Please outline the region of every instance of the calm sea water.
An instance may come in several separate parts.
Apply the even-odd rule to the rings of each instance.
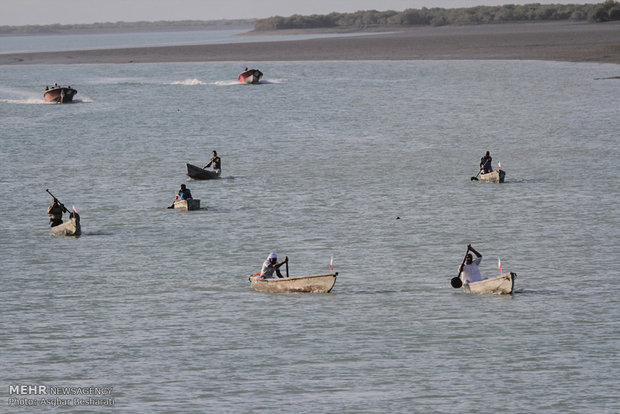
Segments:
[[[190,412],[489,413],[617,413],[620,409],[618,394],[620,326],[619,274],[620,80],[594,80],[619,75],[618,65],[489,61],[359,62],[265,62],[258,67],[266,74],[262,85],[237,85],[236,78],[244,63],[40,66],[4,67],[0,72],[2,231],[0,235],[0,393],[3,413],[43,411],[47,408],[10,407],[11,398],[36,399],[58,397],[10,394],[12,384],[110,388],[115,407],[72,408],[76,412],[186,413]],[[291,276],[328,271],[331,256],[339,275],[332,294],[267,294],[250,291],[247,280],[271,251],[289,256]],[[503,270],[517,272],[516,293],[510,297],[467,295],[449,286],[469,242],[483,254],[482,275],[495,276],[500,256]],[[49,235],[46,188],[82,215],[83,235],[77,239]],[[195,182],[185,176],[184,163],[205,164],[214,148],[223,158],[223,180]],[[507,183],[498,185],[470,181],[485,150],[507,171]],[[42,89],[53,81],[76,87],[78,102],[70,105],[43,104]],[[167,209],[181,183],[186,183],[204,208],[184,213]]]
[[[84,34],[36,35],[8,36],[0,36],[0,54],[7,53],[105,49],[140,47],[187,45],[203,44],[260,42],[333,37],[346,37],[368,35],[368,33],[323,33],[275,35],[246,35],[254,28],[248,27],[244,29],[225,29],[211,30],[146,32],[130,33]]]

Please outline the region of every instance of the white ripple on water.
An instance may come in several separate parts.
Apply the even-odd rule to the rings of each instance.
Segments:
[[[195,78],[191,79],[187,79],[182,81],[174,81],[167,84],[174,85],[181,85],[192,86],[201,85],[205,85],[208,83],[199,80]]]

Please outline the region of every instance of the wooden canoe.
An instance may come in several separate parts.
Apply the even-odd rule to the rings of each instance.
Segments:
[[[200,208],[200,200],[198,199],[191,199],[187,200],[178,200],[174,202],[174,208],[175,210],[184,211],[199,210]]]
[[[503,183],[505,178],[506,174],[504,170],[497,170],[486,174],[482,173],[480,175],[480,180],[482,181],[494,183]]]
[[[495,277],[475,282],[467,283],[463,284],[463,288],[465,292],[474,293],[505,294],[513,294],[514,282],[517,274],[513,272],[508,272]]]
[[[59,225],[50,228],[54,235],[63,236],[80,236],[81,232],[81,227],[79,214],[75,213],[71,213],[69,220]]]
[[[191,164],[187,163],[186,166],[188,176],[195,179],[215,179],[220,177],[221,172],[217,172],[212,170],[207,170]]]
[[[328,273],[283,278],[261,279],[258,277],[250,276],[250,287],[256,291],[263,292],[294,292],[317,293],[327,293],[331,291],[335,283],[338,272]]]

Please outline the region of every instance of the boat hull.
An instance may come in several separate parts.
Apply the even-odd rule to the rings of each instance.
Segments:
[[[483,181],[493,183],[504,183],[505,176],[506,174],[504,170],[498,170],[485,174],[480,174],[480,180]]]
[[[261,78],[262,78],[263,74],[260,70],[256,69],[250,69],[245,71],[238,75],[238,78],[239,82],[247,84],[255,84],[259,83]]]
[[[190,199],[188,200],[178,200],[174,202],[174,208],[175,210],[184,211],[188,211],[199,210],[200,208],[200,200],[198,199]]]
[[[463,284],[463,291],[470,293],[506,294],[513,294],[514,282],[517,275],[514,272],[504,273],[504,274],[477,282],[467,283]]]
[[[81,235],[81,229],[80,218],[77,213],[73,213],[73,217],[72,217],[67,221],[57,226],[51,227],[51,230],[54,235],[63,236],[75,236],[77,237]]]
[[[333,289],[338,273],[329,273],[301,276],[286,278],[261,279],[258,277],[250,277],[250,285],[253,290],[261,292],[281,292],[304,293],[328,293]]]
[[[44,91],[44,98],[46,102],[65,103],[69,103],[73,102],[73,97],[77,94],[77,90],[72,88],[62,87],[54,88]]]
[[[194,179],[198,179],[202,180],[209,179],[215,179],[219,178],[221,173],[211,170],[207,170],[188,163],[187,162],[186,167],[188,176]]]

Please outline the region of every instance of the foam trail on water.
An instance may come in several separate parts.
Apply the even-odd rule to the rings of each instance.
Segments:
[[[26,99],[0,99],[0,102],[14,104],[46,104],[46,102],[41,98],[28,98]]]
[[[240,85],[241,83],[237,80],[227,80],[225,81],[216,81],[212,83],[212,84],[220,86],[225,86]]]
[[[40,104],[45,103],[42,91],[40,94],[32,91],[25,91],[20,89],[10,88],[0,88],[0,102],[10,103],[17,104]]]
[[[208,84],[204,82],[194,78],[195,79],[187,79],[183,81],[177,81],[169,83],[171,85],[184,85],[191,86],[200,85],[204,85]]]

